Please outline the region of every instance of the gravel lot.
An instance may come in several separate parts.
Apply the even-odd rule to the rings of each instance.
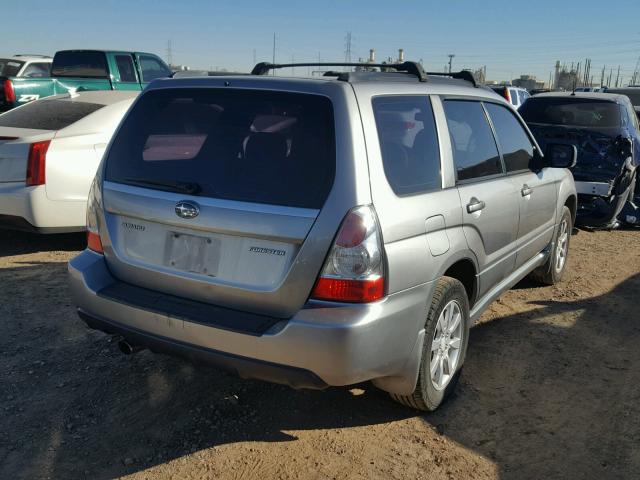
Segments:
[[[563,284],[543,288],[524,282],[495,302],[472,333],[469,354],[457,395],[436,414],[422,415],[398,406],[368,384],[319,392],[294,391],[284,387],[239,379],[218,371],[146,352],[124,357],[108,336],[88,330],[75,314],[66,286],[66,263],[83,245],[83,236],[40,237],[0,231],[0,478],[287,478],[393,478],[528,479],[551,478],[640,478],[640,282],[640,230],[604,232],[583,232],[572,238],[569,269]]]

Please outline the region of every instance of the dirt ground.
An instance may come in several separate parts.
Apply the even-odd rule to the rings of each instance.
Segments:
[[[471,334],[469,357],[456,395],[436,413],[424,415],[398,406],[369,384],[320,392],[300,391],[254,381],[244,381],[227,374],[147,352],[124,357],[108,336],[88,330],[75,314],[66,287],[66,263],[83,245],[82,236],[37,237],[0,231],[0,478],[223,478],[400,479],[404,478],[509,479],[569,478],[588,479],[640,478],[640,231],[582,232],[573,237],[566,280],[556,287],[538,287],[525,281],[496,301]]]

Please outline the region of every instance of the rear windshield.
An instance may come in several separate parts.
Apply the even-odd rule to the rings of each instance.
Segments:
[[[563,97],[534,98],[528,100],[519,111],[524,120],[529,123],[535,123],[603,128],[619,127],[621,123],[621,114],[619,106],[615,103],[594,99]]]
[[[105,56],[103,52],[91,51],[64,51],[56,53],[54,57],[52,68],[52,76],[57,77],[74,77],[97,78],[107,78],[109,74]]]
[[[56,99],[44,99],[38,101],[32,102],[21,107],[8,111],[0,116],[0,126],[20,128],[48,130],[59,130],[72,124],[103,107],[105,105]]]
[[[333,109],[329,99],[315,95],[265,91],[206,89],[167,89],[151,91],[142,96],[126,118],[109,151],[106,165],[105,180],[169,191],[178,191],[215,198],[310,208],[321,208],[333,183],[335,168],[335,144]],[[180,185],[190,185],[189,190],[181,190]]]
[[[17,76],[17,75],[24,63],[10,59],[0,59],[0,76],[10,77]]]

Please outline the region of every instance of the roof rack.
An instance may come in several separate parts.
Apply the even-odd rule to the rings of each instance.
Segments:
[[[51,56],[38,54],[15,54],[14,57],[28,57],[47,58],[52,58]]]
[[[458,72],[427,72],[427,75],[438,76],[447,76],[455,79],[459,79],[467,81],[473,84],[474,87],[479,87],[473,75],[469,70],[463,70]]]
[[[382,72],[389,70],[406,73],[416,76],[420,82],[424,82],[428,81],[427,74],[420,63],[408,61],[401,63],[391,63],[387,64],[383,63],[326,63],[319,62],[305,63],[275,64],[267,62],[262,62],[255,65],[251,73],[254,75],[266,75],[270,70],[295,67],[351,67],[374,68],[380,68]],[[349,81],[348,72],[335,72],[339,79]]]

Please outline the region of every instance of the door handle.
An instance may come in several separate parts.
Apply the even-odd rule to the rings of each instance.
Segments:
[[[469,204],[468,203],[466,207],[469,214],[477,211],[480,211],[484,209],[486,205],[484,201],[479,200],[475,197],[472,197]]]
[[[532,189],[525,184],[522,188],[521,190],[521,194],[523,197],[531,195],[532,191]]]

